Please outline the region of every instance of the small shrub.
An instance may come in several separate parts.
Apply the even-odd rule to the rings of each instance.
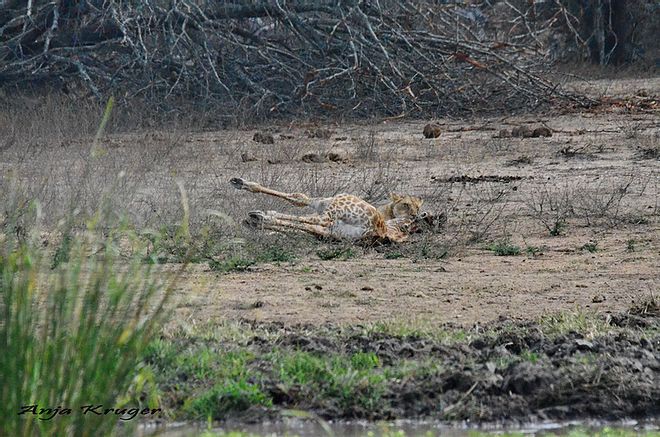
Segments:
[[[581,246],[580,250],[585,251],[587,251],[591,253],[594,253],[598,251],[598,243],[596,242],[588,242],[590,243],[586,243],[582,246]]]
[[[394,259],[398,259],[403,257],[404,256],[401,252],[395,251],[393,252],[387,252],[384,256],[384,258],[389,260]]]
[[[317,256],[322,260],[331,260],[336,259],[345,260],[357,257],[355,250],[351,247],[343,247],[341,248],[336,248],[322,249],[317,251]]]
[[[257,262],[290,262],[295,259],[295,255],[292,253],[280,247],[276,246],[272,246],[265,249],[257,256]]]
[[[235,256],[222,261],[210,260],[208,264],[211,270],[224,273],[233,272],[242,272],[247,270],[252,265],[256,264],[256,260]]]
[[[500,241],[492,244],[487,248],[494,252],[498,256],[516,256],[521,254],[521,250],[519,246],[514,245],[507,241]]]
[[[539,361],[540,357],[538,353],[529,350],[525,350],[520,353],[520,358],[525,361],[532,362],[530,363],[534,364]]]
[[[635,252],[636,250],[636,240],[632,239],[627,240],[626,249],[629,252]]]
[[[554,221],[548,228],[549,234],[552,236],[560,236],[563,230],[566,226],[565,222],[563,219],[559,219]]]
[[[534,257],[543,254],[543,250],[541,247],[533,246],[528,246],[525,248],[525,252],[530,256]]]

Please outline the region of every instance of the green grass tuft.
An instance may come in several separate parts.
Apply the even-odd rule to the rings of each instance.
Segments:
[[[220,384],[215,385],[209,390],[196,397],[184,405],[184,409],[196,417],[200,418],[223,419],[229,412],[243,411],[253,406],[272,407],[272,400],[256,385],[248,382],[244,379],[227,380]]]
[[[317,256],[322,260],[331,260],[336,259],[345,260],[357,257],[355,250],[351,247],[342,247],[340,248],[336,248],[322,249],[317,251]]]
[[[512,244],[507,241],[500,241],[498,242],[494,242],[487,248],[496,254],[494,255],[501,256],[516,256],[521,254],[521,250],[520,247]]]

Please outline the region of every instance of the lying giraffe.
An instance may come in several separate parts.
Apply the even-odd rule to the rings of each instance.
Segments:
[[[299,216],[283,214],[273,211],[251,211],[249,224],[260,225],[265,228],[280,231],[288,229],[295,229],[319,236],[337,239],[360,240],[379,240],[385,242],[403,242],[408,238],[409,234],[416,231],[416,224],[421,220],[429,222],[430,216],[418,212],[424,200],[415,197],[392,194],[390,202],[378,208],[353,195],[343,194],[327,198],[311,198],[301,193],[283,193],[240,178],[231,178],[230,183],[237,189],[241,189],[256,193],[262,193],[283,199],[298,207],[311,207],[317,214],[309,216]]]

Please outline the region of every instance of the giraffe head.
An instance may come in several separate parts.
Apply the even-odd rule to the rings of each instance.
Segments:
[[[423,203],[423,200],[419,198],[407,195],[403,196],[393,193],[389,195],[391,202],[387,205],[388,215],[391,215],[391,218],[411,218],[417,216]]]

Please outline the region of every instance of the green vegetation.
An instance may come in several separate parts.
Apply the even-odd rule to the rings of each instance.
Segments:
[[[238,255],[231,256],[221,261],[218,261],[213,259],[209,261],[209,266],[212,270],[224,273],[231,272],[240,272],[245,271],[251,266],[260,263],[264,263],[273,262],[277,263],[282,262],[290,262],[296,259],[294,254],[282,248],[275,246],[264,248],[250,257],[245,257]]]
[[[370,324],[365,327],[365,332],[371,334],[380,334],[397,337],[410,338],[426,338],[446,344],[451,344],[459,342],[468,342],[471,338],[469,334],[466,330],[458,328],[450,329],[438,326],[429,322],[420,321],[414,322],[402,322],[391,321],[387,322],[378,322]]]
[[[209,266],[211,270],[220,272],[224,273],[231,272],[240,272],[245,271],[257,262],[253,259],[247,259],[239,257],[231,257],[223,261],[219,261],[213,260],[209,261]]]
[[[560,236],[563,231],[566,227],[566,222],[563,220],[555,220],[551,227],[548,229],[551,236]]]
[[[334,260],[332,259],[346,260],[357,257],[357,254],[354,248],[350,246],[346,246],[344,247],[333,247],[325,249],[321,249],[316,252],[318,257],[322,260]]]
[[[81,214],[75,203],[79,199],[75,195],[60,227],[62,238],[52,253],[38,241],[41,205],[13,186],[9,194],[0,231],[0,372],[2,379],[0,394],[0,435],[22,436],[43,435],[110,435],[120,420],[146,408],[152,415],[160,412],[153,374],[150,368],[141,365],[143,351],[159,331],[168,314],[167,306],[173,287],[167,287],[168,277],[154,273],[139,255],[117,262],[122,242],[138,247],[142,239],[124,222],[119,221],[109,199],[116,186],[112,184],[104,191],[91,216]],[[113,102],[111,97],[107,105],[83,171],[86,175],[92,171],[91,163],[104,153],[98,143],[111,113]],[[187,202],[182,189],[183,221],[179,228],[186,231],[188,225]],[[22,233],[4,233],[11,228],[22,229]],[[94,413],[86,413],[80,408],[87,405]],[[99,413],[95,407],[99,405],[106,413]],[[165,348],[160,353],[167,355]]]
[[[525,253],[532,257],[535,257],[543,254],[543,248],[536,246],[527,246],[525,249]]]
[[[589,243],[585,243],[582,247],[581,245],[580,250],[585,251],[587,251],[591,253],[594,253],[598,251],[598,243],[596,242],[587,242]]]
[[[258,386],[250,383],[243,379],[225,381],[224,383],[215,385],[209,390],[192,399],[184,405],[184,410],[190,412],[193,418],[206,418],[219,419],[224,418],[224,414],[232,412],[245,410],[252,406],[261,406],[268,407],[272,406],[272,402],[270,398],[260,390]]]
[[[518,246],[512,244],[505,240],[495,242],[488,246],[488,249],[494,252],[498,256],[516,256],[521,254],[521,248]]]
[[[607,321],[593,313],[581,310],[577,310],[572,312],[563,312],[545,316],[540,319],[540,324],[546,334],[550,336],[563,335],[573,332],[579,333],[588,338],[592,338],[596,336],[606,334],[617,329],[606,322]]]
[[[404,257],[404,256],[401,252],[397,251],[393,251],[385,253],[384,258],[387,259],[398,259]]]
[[[121,408],[158,408],[158,400],[149,387],[153,376],[150,369],[140,366],[142,351],[153,338],[166,314],[164,307],[170,293],[150,270],[138,257],[119,267],[113,255],[118,236],[131,237],[129,232],[119,228],[107,239],[102,241],[103,251],[93,256],[88,255],[99,241],[68,237],[56,251],[56,262],[49,262],[46,252],[28,242],[4,244],[0,253],[0,307],[3,313],[0,328],[0,372],[4,379],[0,393],[1,435],[68,435],[109,434],[118,422],[119,415],[80,414],[80,405],[99,404]],[[38,405],[23,416],[16,414],[25,405]],[[55,420],[44,420],[54,414],[58,405],[62,411]],[[95,234],[95,229],[89,228],[87,234]],[[41,413],[41,408],[53,410]]]

